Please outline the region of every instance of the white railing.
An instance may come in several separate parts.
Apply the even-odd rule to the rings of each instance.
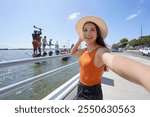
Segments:
[[[39,62],[48,60],[52,58],[54,58],[58,57],[56,58],[60,57],[61,58],[68,57],[72,56],[69,54],[64,54],[60,55],[57,55],[45,57],[41,57],[33,58],[26,59],[14,60],[10,61],[0,62],[0,68],[3,69],[1,68],[6,68],[10,67],[15,66],[26,64],[29,64]]]
[[[41,100],[64,100],[70,93],[70,91],[71,93],[73,89],[75,89],[79,81],[79,75],[81,74],[78,74],[72,78],[68,81],[59,87],[51,93]],[[75,92],[75,94],[70,96],[69,99],[73,100],[76,94]]]
[[[25,86],[33,83],[43,79],[46,78],[46,77],[58,72],[59,72],[68,68],[78,63],[77,60],[76,62],[66,65],[50,71],[36,76],[30,78],[16,83],[10,85],[2,88],[0,88],[0,95],[4,95],[8,93],[24,87]],[[64,58],[62,57],[67,57],[71,55],[58,55],[56,56],[46,57],[42,57],[30,59],[25,59],[12,61],[6,62],[1,62],[0,64],[0,68],[5,68],[15,66],[17,65],[15,64],[20,65],[27,64],[41,61],[50,59],[51,58],[60,57]]]

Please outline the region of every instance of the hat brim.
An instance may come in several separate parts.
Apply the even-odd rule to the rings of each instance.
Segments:
[[[82,37],[82,31],[83,25],[87,22],[92,22],[96,24],[99,28],[101,33],[101,37],[104,39],[105,39],[108,33],[108,29],[106,23],[104,22],[105,21],[100,18],[95,16],[86,16],[88,17],[84,17],[78,21],[75,28],[77,32],[81,39]]]

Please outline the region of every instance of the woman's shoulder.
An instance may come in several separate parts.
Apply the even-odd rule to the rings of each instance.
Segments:
[[[102,56],[103,54],[107,52],[110,53],[110,51],[107,47],[99,46],[99,47],[96,53],[97,55]]]
[[[107,47],[99,46],[98,49],[98,51],[110,52],[110,51]]]

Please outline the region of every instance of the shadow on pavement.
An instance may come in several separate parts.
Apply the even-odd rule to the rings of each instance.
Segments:
[[[102,77],[102,83],[107,85],[114,86],[114,80],[110,79],[111,78]]]

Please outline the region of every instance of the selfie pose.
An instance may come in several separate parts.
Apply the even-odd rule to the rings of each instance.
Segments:
[[[136,83],[142,85],[148,90],[150,91],[150,66],[145,65],[124,57],[117,55],[113,55],[106,46],[104,40],[106,37],[108,33],[108,29],[106,24],[103,19],[93,16],[88,16],[80,19],[77,23],[75,28],[79,36],[78,40],[73,47],[71,51],[71,55],[75,56],[79,56],[80,73],[80,77],[79,81],[77,94],[75,98],[77,100],[102,100],[103,98],[103,94],[101,86],[101,81],[103,73],[109,68],[116,73],[126,79]],[[86,42],[87,47],[82,49],[78,49],[82,41]],[[131,67],[128,66],[130,65]]]

